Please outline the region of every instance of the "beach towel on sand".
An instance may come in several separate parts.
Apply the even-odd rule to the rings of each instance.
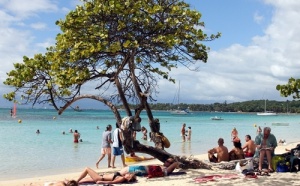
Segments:
[[[197,177],[194,180],[195,182],[200,183],[205,183],[209,181],[215,181],[227,179],[236,179],[241,177],[237,174],[215,174],[213,175],[209,175]]]

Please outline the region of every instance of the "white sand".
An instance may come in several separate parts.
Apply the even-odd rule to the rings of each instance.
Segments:
[[[296,173],[275,173],[270,173],[270,176],[259,176],[257,179],[240,177],[236,179],[221,179],[217,181],[210,181],[206,183],[201,183],[201,185],[240,185],[244,186],[261,185],[275,186],[292,185],[300,185],[300,176]],[[142,177],[138,177],[138,182],[132,185],[154,186],[152,185],[163,186],[167,185],[170,186],[200,185],[200,183],[195,183],[194,178],[201,176],[207,176],[215,174],[228,174],[232,173],[237,174],[237,172],[233,170],[225,170],[219,169],[215,170],[195,169],[186,170],[187,174],[177,175],[173,175],[165,177],[159,178],[153,178],[149,179]],[[0,181],[0,186],[44,186],[44,183],[48,182],[61,181],[67,179],[77,179],[81,172],[75,173],[70,173],[40,177],[7,181]],[[286,148],[290,149],[295,147],[299,142],[286,145],[278,146],[276,149],[276,154],[284,153]],[[110,172],[115,171],[120,169],[122,167],[115,169],[99,169],[96,171],[103,172]],[[153,160],[140,163],[142,164],[162,164],[157,160]],[[207,155],[205,154],[195,156],[195,158],[202,160],[207,160]]]

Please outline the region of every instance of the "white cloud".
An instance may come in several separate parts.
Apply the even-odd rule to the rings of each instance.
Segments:
[[[57,5],[52,2],[49,0],[32,0],[28,1],[20,0],[9,0],[4,3],[3,6],[5,9],[18,17],[26,17],[34,15],[39,12],[55,11],[58,10]]]
[[[254,21],[258,24],[260,24],[264,19],[264,18],[261,14],[260,16],[258,12],[255,12],[254,15]]]
[[[230,102],[243,101],[257,99],[267,99],[286,100],[287,98],[280,97],[279,93],[275,88],[277,84],[285,84],[291,76],[299,77],[300,67],[300,25],[298,19],[300,16],[300,1],[296,0],[290,0],[286,1],[278,0],[265,0],[264,2],[273,7],[273,13],[271,21],[266,27],[262,35],[257,35],[252,38],[252,42],[248,45],[244,45],[237,43],[224,47],[221,50],[209,52],[209,62],[201,64],[200,72],[192,72],[182,67],[172,70],[170,76],[181,81],[181,94],[180,99],[183,102],[196,103],[202,103],[207,100],[222,102],[226,101]],[[19,30],[11,27],[12,23],[27,26],[21,16],[12,16],[10,12],[16,13],[21,7],[18,5],[13,6],[17,0],[12,1],[5,1],[7,9],[3,10],[0,9],[0,27],[0,33],[2,37],[0,41],[0,54],[2,58],[0,73],[1,82],[3,82],[6,72],[12,68],[12,62],[21,61],[23,55],[30,56],[38,50],[50,46],[54,42],[55,38],[46,38],[40,41],[35,41],[33,36],[34,32],[31,30]],[[57,11],[57,5],[51,3],[51,1],[41,0],[39,1],[35,0],[39,5],[31,7],[32,3],[22,4],[27,7],[22,10],[20,15],[33,15],[38,16],[37,12],[50,11]],[[159,80],[159,94],[157,98],[159,102],[172,102],[178,84],[175,85],[164,80]],[[254,15],[254,19],[258,24],[265,18],[256,11],[251,15]],[[69,6],[65,5],[61,10],[68,10]],[[40,23],[40,21],[35,21],[35,23]],[[228,37],[224,35],[221,37]]]
[[[45,23],[37,22],[39,23],[34,23],[30,25],[33,29],[39,30],[43,30],[47,28],[47,25]]]
[[[49,47],[54,45],[55,41],[56,40],[52,38],[48,38],[47,40],[41,43],[37,43],[36,46],[42,50],[44,50]]]
[[[257,36],[253,37],[251,45],[245,46],[238,44],[234,44],[222,50],[209,52],[208,64],[203,64],[200,72],[190,72],[182,68],[171,73],[179,80],[183,80],[181,84],[185,88],[181,90],[181,100],[192,101],[197,102],[197,100],[212,100],[221,102],[228,101],[232,102],[256,99],[267,99],[286,100],[287,98],[280,97],[279,93],[276,89],[276,84],[284,84],[291,76],[299,78],[300,66],[300,35],[300,25],[298,19],[300,16],[300,1],[271,1],[267,2],[274,6],[274,12],[271,23],[267,27],[262,36]],[[160,92],[166,92],[172,89],[168,86],[160,86]],[[257,20],[261,20],[260,16],[256,15]],[[187,73],[189,78],[185,77]]]
[[[0,3],[0,33],[1,37],[0,44],[0,50],[1,62],[0,77],[1,97],[5,93],[11,88],[3,85],[3,81],[7,78],[6,73],[13,69],[13,63],[18,63],[23,61],[22,59],[24,55],[31,57],[36,51],[34,41],[35,37],[30,29],[25,22],[30,16],[36,17],[38,12],[46,12],[58,10],[55,4],[48,0],[33,0],[29,1],[15,0],[2,0]],[[31,26],[40,29],[45,26],[45,23],[40,23],[36,24],[32,24]]]

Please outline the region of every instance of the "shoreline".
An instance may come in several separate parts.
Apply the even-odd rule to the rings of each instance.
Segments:
[[[194,185],[199,183],[194,182],[193,178],[200,176],[216,174],[227,174],[238,173],[233,170],[225,170],[221,169],[216,170],[196,169],[190,169],[186,170],[180,170],[187,172],[187,174],[170,176],[161,178],[156,178],[148,179],[144,177],[138,177],[138,182],[133,184],[143,185],[164,184],[166,180],[169,185],[179,185],[177,186],[186,185]],[[246,178],[240,179],[229,179],[219,180],[218,182],[223,183],[224,181],[224,185],[233,185],[237,184],[242,185],[260,185],[264,184],[277,185],[287,185],[285,184],[294,185],[300,185],[300,179],[295,176],[295,173],[275,173],[277,172],[271,174],[271,176],[262,176],[257,179],[249,178],[245,179],[248,181],[242,181]],[[0,181],[0,186],[44,186],[45,183],[49,182],[62,181],[66,179],[70,180],[73,179],[77,179],[81,172],[72,172],[70,173],[60,174],[37,177],[25,178],[14,180]],[[296,147],[296,145],[300,143],[300,141],[294,142],[283,145],[278,145],[275,150],[275,154],[281,154],[285,152],[285,148],[290,149]],[[121,169],[121,167],[117,167],[116,169],[108,168],[98,169],[94,169],[98,172],[113,172]],[[162,164],[159,160],[155,159],[141,162],[136,164]],[[199,160],[208,161],[207,154],[201,154],[193,156]],[[206,182],[205,185],[214,185],[216,182]],[[290,180],[290,183],[289,183],[285,180]],[[82,167],[82,171],[83,169],[86,167]],[[275,178],[278,181],[274,181]],[[230,149],[232,147],[227,147]],[[266,183],[259,182],[261,181]]]

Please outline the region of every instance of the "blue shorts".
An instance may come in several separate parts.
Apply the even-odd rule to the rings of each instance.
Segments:
[[[123,153],[123,147],[113,147],[113,155],[118,156],[118,155],[122,155]]]
[[[129,169],[129,173],[132,173],[138,176],[144,176],[148,174],[146,168],[146,166],[142,166],[137,165],[133,166],[129,166],[128,171]]]

